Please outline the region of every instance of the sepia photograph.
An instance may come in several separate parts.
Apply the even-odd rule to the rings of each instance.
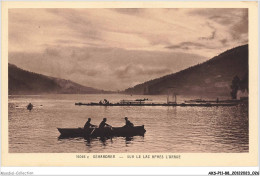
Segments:
[[[47,175],[51,174],[70,175],[84,174],[103,175],[110,173],[134,175],[142,173],[148,175],[180,174],[218,175],[259,174],[258,123],[259,116],[258,71],[258,2],[252,2],[140,2],[21,2],[2,2],[1,75],[1,175]]]
[[[249,153],[249,81],[248,8],[242,8],[57,8],[10,8],[8,12],[8,147],[9,153],[196,153]]]

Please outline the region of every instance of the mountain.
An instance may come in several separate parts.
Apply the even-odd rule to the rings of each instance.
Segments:
[[[239,77],[242,80],[247,80],[248,74],[248,45],[243,45],[226,51],[219,55],[214,57],[206,62],[193,66],[183,70],[176,73],[171,74],[152,80],[148,81],[125,90],[125,93],[134,94],[166,94],[169,90],[173,91],[178,94],[201,95],[230,95],[231,88],[230,88],[232,81],[235,76]],[[248,90],[248,82],[246,85]]]
[[[87,94],[98,93],[109,93],[102,90],[95,89],[90,87],[86,87],[76,83],[69,80],[61,79],[47,76],[27,71],[20,68],[14,65],[9,63],[8,66],[8,87],[9,95],[16,94],[51,94],[55,93],[62,94],[62,93],[67,94],[79,94],[83,93]]]

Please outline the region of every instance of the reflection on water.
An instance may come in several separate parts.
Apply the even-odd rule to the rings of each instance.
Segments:
[[[132,142],[134,138],[132,137],[125,137],[125,142],[126,144],[130,144],[131,142],[131,140]]]
[[[67,137],[59,136],[58,139],[58,141],[68,142],[79,141],[79,140],[84,141],[87,147],[92,147],[93,144],[95,147],[96,141],[98,141],[104,146],[106,146],[108,143],[113,144],[113,139],[118,138],[118,137],[95,137],[97,138],[88,137],[82,138],[84,137]],[[129,143],[130,144],[134,142],[134,138],[133,136],[127,137],[119,137],[121,138],[125,140],[126,147]],[[143,138],[144,138],[144,136],[140,136]]]
[[[31,152],[42,152],[46,153],[51,152],[63,152],[67,153],[72,152],[114,153],[137,152],[232,152],[248,152],[249,135],[248,126],[248,105],[242,105],[231,107],[97,107],[75,106],[74,102],[97,102],[101,99],[105,98],[114,103],[122,99],[128,99],[147,98],[152,99],[157,102],[165,102],[165,96],[147,96],[143,97],[137,96],[128,97],[127,95],[45,95],[43,96],[9,96],[9,118],[9,152],[18,152],[22,153]],[[125,122],[124,117],[126,116],[136,125],[145,125],[146,132],[144,136],[101,138],[58,138],[59,134],[57,127],[62,128],[74,128],[83,127],[88,117],[92,118],[92,124],[98,125],[104,117],[107,117],[107,123],[116,127],[123,126]],[[26,107],[30,101],[34,106],[33,110],[29,112]],[[185,98],[179,97],[178,101],[193,99],[194,97]]]

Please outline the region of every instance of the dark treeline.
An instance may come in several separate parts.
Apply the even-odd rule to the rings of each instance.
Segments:
[[[241,90],[242,92],[246,91],[249,92],[248,85],[248,71],[241,80],[238,76],[236,76],[233,78],[231,86],[230,85],[231,90],[230,94],[231,94],[232,99],[237,99],[237,94],[238,90]]]

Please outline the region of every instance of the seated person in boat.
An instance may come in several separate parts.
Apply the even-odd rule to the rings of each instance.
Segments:
[[[113,127],[112,126],[106,123],[106,120],[108,119],[104,118],[102,119],[104,120],[100,123],[99,128],[109,127]]]
[[[33,106],[30,102],[27,106],[27,109],[31,111],[33,108]]]
[[[104,99],[104,103],[102,104],[109,104],[109,101],[106,99]]]
[[[133,123],[130,122],[127,117],[125,117],[126,125],[123,127],[134,127]]]
[[[85,123],[84,128],[85,129],[92,127],[98,127],[96,125],[92,125],[91,122],[90,124],[91,118],[88,118],[88,121]]]

